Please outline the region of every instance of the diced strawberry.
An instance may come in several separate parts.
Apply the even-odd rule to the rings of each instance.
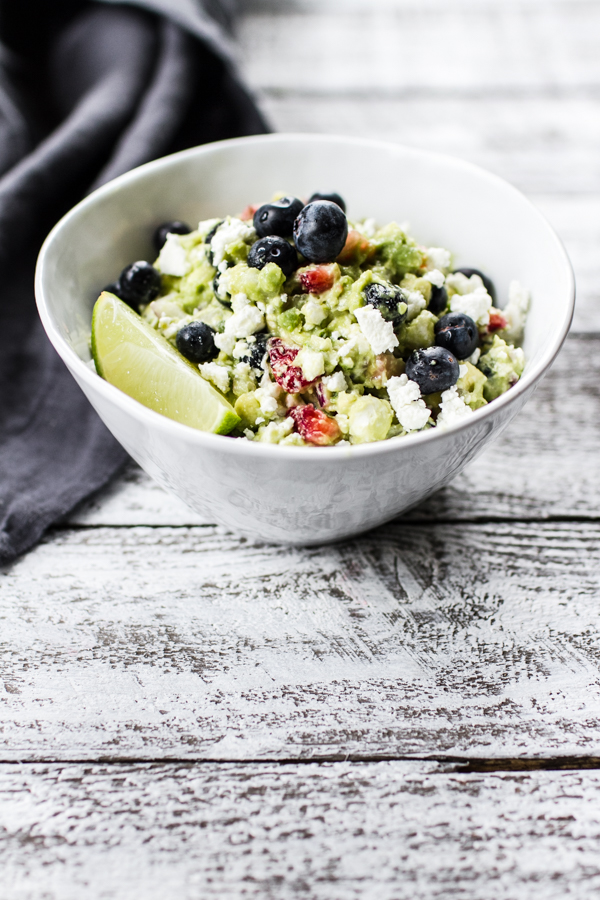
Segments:
[[[304,290],[309,293],[319,294],[331,289],[335,281],[336,269],[335,265],[316,265],[300,270],[298,273],[299,280]]]
[[[350,229],[344,246],[341,252],[337,258],[337,262],[342,265],[361,264],[374,254],[376,248],[359,232],[355,229]]]
[[[254,205],[250,204],[244,210],[239,217],[243,221],[252,220],[257,209],[258,209],[258,205]]]
[[[494,332],[503,329],[507,328],[507,322],[503,315],[497,310],[492,310],[490,313],[489,323],[487,327],[488,332]]]
[[[276,382],[288,393],[295,394],[312,383],[305,378],[301,368],[292,364],[299,352],[299,348],[291,347],[279,338],[271,338],[268,343],[269,362]]]
[[[303,439],[316,445],[330,445],[341,438],[341,432],[336,420],[310,404],[302,407],[295,407],[289,410],[288,415],[294,419],[296,429]]]

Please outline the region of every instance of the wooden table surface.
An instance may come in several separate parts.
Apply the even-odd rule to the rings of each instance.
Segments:
[[[578,302],[572,335],[547,379],[507,433],[447,489],[389,526],[339,545],[304,550],[253,543],[202,520],[149,481],[135,466],[49,534],[37,549],[0,574],[1,659],[0,802],[0,897],[4,900],[195,900],[199,898],[292,898],[397,900],[596,897],[600,888],[600,57],[600,2],[592,0],[252,0],[238,29],[246,75],[275,129],[343,133],[379,137],[466,157],[508,178],[531,197],[562,235],[577,272]]]

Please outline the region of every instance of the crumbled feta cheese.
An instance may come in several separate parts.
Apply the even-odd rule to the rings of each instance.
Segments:
[[[473,410],[466,404],[464,400],[458,393],[456,384],[441,394],[440,412],[437,418],[436,427],[446,428],[465,418],[472,414]]]
[[[258,388],[255,392],[255,398],[259,401],[261,412],[267,414],[277,412],[278,406],[277,400],[269,393],[268,389]]]
[[[429,247],[426,251],[427,265],[429,269],[448,270],[451,263],[451,252],[444,248],[434,247]]]
[[[231,316],[225,323],[225,334],[232,335],[239,338],[247,337],[263,329],[265,325],[265,321],[263,313],[254,306],[247,305]]]
[[[230,378],[228,370],[215,362],[199,363],[199,369],[203,377],[214,384],[223,394],[229,390]]]
[[[452,297],[450,305],[451,311],[465,314],[469,316],[479,325],[486,326],[489,322],[492,301],[490,296],[484,287],[478,287],[471,293],[462,295],[457,293]]]
[[[232,295],[231,301],[231,305],[233,312],[238,312],[250,304],[250,302],[246,294],[242,292]]]
[[[185,250],[181,244],[179,235],[172,233],[168,233],[164,244],[161,250],[156,264],[158,269],[165,275],[169,275],[179,277],[186,275],[189,269],[189,265]]]
[[[459,379],[465,377],[468,373],[468,368],[465,364],[461,364],[459,367]]]
[[[231,356],[233,355],[233,351],[236,340],[234,334],[216,333],[213,337],[215,345],[219,350],[223,351],[226,355]]]
[[[420,430],[424,428],[430,418],[430,411],[421,397],[421,392],[417,383],[411,380],[404,374],[390,378],[386,385],[391,403],[399,422],[407,432]]]
[[[359,230],[365,237],[370,238],[374,236],[377,229],[376,219],[372,218],[366,218],[359,226]]]
[[[248,343],[244,340],[240,340],[234,345],[231,356],[236,359],[240,359],[249,355],[249,348]]]
[[[507,322],[507,326],[504,332],[504,339],[510,343],[515,343],[522,340],[526,318],[529,309],[530,301],[530,292],[516,280],[510,282],[509,289],[509,298],[508,303],[504,309],[503,314]]]
[[[244,436],[249,440],[254,440],[255,434],[254,436],[254,432],[250,429],[245,429],[244,432]]]
[[[398,339],[394,333],[393,324],[384,320],[380,312],[372,306],[369,305],[356,309],[354,313],[362,332],[369,343],[374,353],[379,354],[384,352],[393,350],[399,344]]]
[[[232,217],[228,217],[216,231],[211,241],[211,248],[213,256],[213,263],[218,269],[223,261],[228,247],[238,241],[250,240],[254,240],[256,234],[253,226],[239,219]]]
[[[477,347],[467,361],[473,365],[476,366],[478,361],[481,354],[481,351],[479,347]]]
[[[314,381],[318,376],[323,374],[324,370],[324,355],[318,351],[314,351],[305,347],[298,354],[294,360],[294,365],[300,367],[306,380],[310,382]]]
[[[410,322],[425,308],[427,304],[423,294],[419,291],[404,291],[408,308],[407,313],[407,318]]]
[[[440,288],[444,285],[445,277],[443,273],[438,269],[433,269],[425,273],[422,277],[436,287]]]
[[[343,373],[338,370],[331,375],[323,377],[322,382],[329,391],[334,392],[346,391],[348,385],[345,377]]]
[[[319,303],[312,298],[302,306],[300,311],[303,315],[307,326],[319,325],[326,318],[327,313]]]
[[[462,295],[471,293],[480,288],[484,287],[484,283],[479,275],[475,274],[469,277],[460,272],[456,272],[446,276],[446,286]]]

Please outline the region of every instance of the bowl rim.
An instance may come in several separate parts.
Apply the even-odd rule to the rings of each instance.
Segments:
[[[454,156],[391,142],[343,135],[294,132],[279,133],[232,138],[192,147],[151,161],[128,171],[95,190],[69,210],[56,224],[45,239],[38,256],[35,274],[35,292],[38,311],[44,328],[51,342],[65,363],[84,383],[133,417],[156,429],[209,449],[251,456],[296,459],[338,462],[343,459],[397,452],[404,446],[407,451],[423,442],[443,440],[445,436],[469,429],[497,414],[504,407],[516,403],[523,394],[527,394],[547,372],[558,354],[567,336],[573,318],[575,299],[575,278],[571,262],[561,240],[547,219],[523,193],[503,178],[474,163]],[[49,311],[43,283],[47,258],[58,235],[77,216],[100,199],[118,192],[122,186],[142,179],[148,174],[168,167],[178,160],[216,153],[233,145],[288,144],[296,142],[353,145],[452,164],[458,170],[470,172],[515,194],[530,207],[555,244],[556,252],[565,269],[568,283],[568,298],[562,318],[556,323],[554,336],[532,369],[524,374],[516,384],[491,403],[443,430],[434,428],[377,442],[321,448],[271,444],[228,437],[198,430],[169,418],[145,406],[104,380],[83,361],[62,335]]]

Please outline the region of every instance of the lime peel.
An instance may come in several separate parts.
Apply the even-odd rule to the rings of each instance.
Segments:
[[[202,431],[227,435],[241,420],[225,397],[202,376],[196,367],[182,356],[171,344],[119,298],[108,292],[102,292],[94,307],[92,319],[92,353],[98,375],[145,406],[169,418]]]

